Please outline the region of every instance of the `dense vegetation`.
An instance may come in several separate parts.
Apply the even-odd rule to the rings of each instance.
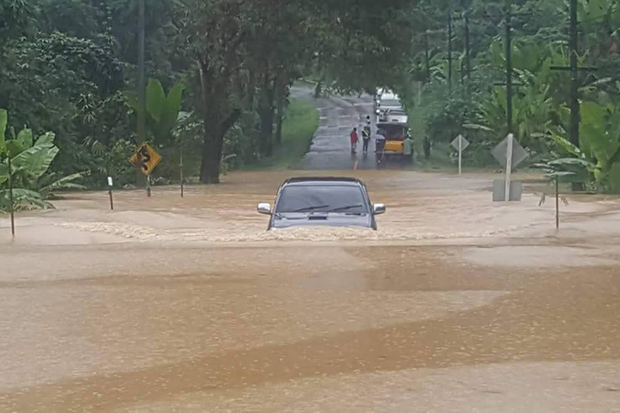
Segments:
[[[146,78],[150,80],[147,93],[147,140],[165,154],[165,160],[156,173],[167,179],[179,179],[178,163],[183,156],[186,175],[199,176],[202,183],[218,183],[221,170],[231,166],[260,164],[275,154],[280,155],[284,120],[287,115],[290,85],[305,75],[314,74],[325,84],[335,84],[345,90],[370,90],[381,78],[394,77],[411,46],[412,28],[407,19],[413,12],[413,3],[407,0],[392,1],[388,7],[372,1],[332,0],[313,2],[298,0],[148,0],[146,4]],[[138,26],[138,0],[0,0],[0,108],[7,109],[9,126],[21,128],[24,124],[36,134],[54,132],[59,150],[49,170],[63,176],[87,172],[83,182],[88,187],[103,186],[107,175],[113,175],[120,186],[134,182],[134,173],[127,160],[136,145]],[[6,153],[0,161],[6,163]]]
[[[284,118],[300,116],[312,125],[312,118],[296,112],[304,104],[297,104],[289,111],[291,85],[303,77],[318,81],[317,91],[370,92],[378,85],[397,89],[414,115],[416,138],[426,134],[440,147],[463,131],[474,144],[466,153],[469,162],[490,163],[489,149],[506,135],[506,94],[501,83],[505,80],[504,17],[509,3],[503,0],[396,0],[388,2],[369,0],[150,0],[146,2],[146,26],[147,137],[166,157],[156,171],[159,179],[178,180],[181,158],[186,175],[198,176],[202,183],[218,183],[221,170],[232,167],[283,163],[289,147],[296,153],[307,146],[307,131],[302,131],[302,145],[282,146]],[[0,0],[0,107],[8,111],[7,131],[26,129],[34,136],[55,136],[44,174],[26,184],[12,172],[23,189],[37,192],[46,186],[38,178],[79,178],[86,187],[101,187],[111,174],[118,185],[135,183],[135,172],[127,161],[136,146],[136,108],[139,0]],[[580,72],[581,136],[578,144],[567,139],[570,73],[553,68],[568,65],[568,11],[564,0],[514,0],[510,8],[513,15],[514,119],[516,137],[547,170],[572,171],[569,179],[582,181],[595,190],[620,192],[620,90],[618,40],[620,9],[616,0],[579,0],[579,64],[599,70]],[[0,172],[8,170],[9,147],[0,145]],[[452,65],[448,56],[448,18],[452,18]],[[8,179],[0,180],[0,191],[6,190]],[[467,36],[471,50],[467,59]]]
[[[419,134],[426,134],[434,141],[437,148],[443,147],[459,133],[464,133],[473,144],[465,154],[468,162],[480,165],[493,162],[488,151],[506,136],[506,79],[505,18],[508,9],[512,14],[512,63],[514,67],[513,121],[515,137],[531,154],[530,163],[541,163],[546,171],[565,172],[564,179],[584,183],[591,189],[620,193],[620,57],[619,52],[620,6],[616,0],[578,0],[579,37],[578,62],[580,67],[594,69],[579,72],[581,116],[579,142],[571,142],[569,128],[570,72],[557,69],[569,66],[569,2],[562,0],[514,0],[509,10],[506,2],[471,0],[424,1],[418,4],[425,23],[416,38],[415,49],[405,80],[399,89],[405,95]],[[448,54],[448,20],[452,17],[452,73],[450,77]],[[423,83],[420,97],[418,89],[412,87],[416,81]],[[470,51],[467,59],[468,42]]]

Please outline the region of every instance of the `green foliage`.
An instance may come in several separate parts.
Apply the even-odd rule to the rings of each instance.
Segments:
[[[167,95],[160,81],[156,79],[150,79],[147,86],[145,99],[147,118],[148,138],[158,145],[169,145],[173,143],[173,131],[177,123],[181,109],[183,94],[185,86],[182,82],[176,82]],[[135,93],[127,93],[127,101],[136,114],[139,110],[139,105],[137,97]]]
[[[6,110],[7,109],[0,109],[0,157],[6,150],[6,141],[5,136],[8,119],[8,114]]]
[[[47,207],[52,207],[45,199],[53,195],[54,190],[69,189],[83,189],[82,185],[78,185],[75,181],[83,177],[84,173],[78,173],[60,178],[55,174],[49,172],[50,166],[58,154],[59,148],[54,145],[54,134],[49,132],[34,140],[32,130],[24,129],[13,139],[7,141],[5,135],[7,114],[5,110],[0,110],[0,142],[4,143],[0,147],[0,210],[6,210],[10,208],[10,201],[8,183],[10,178],[14,191],[14,208]],[[10,170],[9,169],[9,156],[11,161]]]
[[[13,191],[13,205],[14,209],[52,208],[52,206],[49,202],[45,201],[39,192],[34,191],[23,188],[15,188]],[[10,210],[10,197],[9,190],[0,189],[0,211],[6,211]]]
[[[290,169],[295,167],[303,156],[308,150],[314,135],[319,125],[319,113],[312,103],[303,100],[293,99],[287,109],[283,126],[283,133],[281,146],[276,151],[272,157],[263,159],[259,165],[273,167],[283,169]]]
[[[595,178],[599,188],[606,192],[620,193],[620,106],[604,106],[594,102],[584,102],[581,106],[581,115],[582,119],[580,127],[581,141],[581,149],[586,158],[596,164]]]

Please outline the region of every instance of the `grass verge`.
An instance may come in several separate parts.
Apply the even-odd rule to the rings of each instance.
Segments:
[[[287,109],[282,131],[282,141],[280,145],[276,147],[273,156],[261,160],[257,166],[259,168],[284,169],[290,169],[296,167],[301,159],[309,149],[312,139],[319,125],[319,113],[315,106],[310,102],[298,99],[292,99]]]

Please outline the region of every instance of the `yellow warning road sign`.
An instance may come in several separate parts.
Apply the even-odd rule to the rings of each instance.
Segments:
[[[155,167],[160,163],[163,158],[153,147],[148,144],[143,144],[138,148],[133,156],[129,160],[131,164],[140,169],[143,174],[147,176],[151,174]]]

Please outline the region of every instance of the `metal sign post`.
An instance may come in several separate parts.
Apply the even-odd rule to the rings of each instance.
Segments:
[[[522,182],[512,181],[512,170],[522,163],[528,157],[528,153],[519,143],[515,141],[513,133],[509,135],[493,149],[492,154],[499,164],[505,168],[505,180],[494,180],[494,185],[493,198],[494,202],[520,201],[522,192]]]
[[[462,173],[462,153],[463,149],[462,148],[463,144],[462,139],[463,138],[462,135],[459,135],[458,138],[458,174],[461,175]]]
[[[514,138],[513,133],[509,133],[507,139],[506,156],[505,179],[505,202],[509,202],[510,200],[511,177],[512,167]]]
[[[559,229],[560,223],[559,199],[559,178],[560,177],[556,176],[555,181],[555,186],[556,216],[556,229]]]
[[[461,175],[462,173],[462,154],[465,149],[470,145],[470,142],[461,134],[460,134],[452,141],[451,145],[458,151],[458,174]]]

